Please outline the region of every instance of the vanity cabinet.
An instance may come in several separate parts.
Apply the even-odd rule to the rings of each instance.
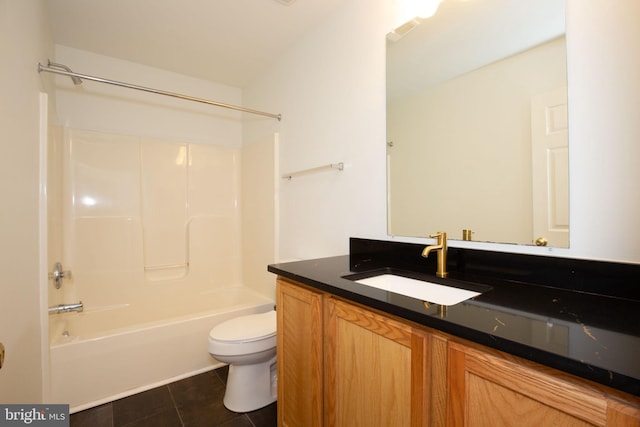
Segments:
[[[488,349],[478,347],[474,348],[455,342],[449,342],[448,363],[447,426],[574,426],[640,426],[640,408],[636,405],[618,400],[569,376],[543,366]]]
[[[277,281],[278,344],[278,425],[285,427],[330,426],[517,426],[640,426],[640,399],[504,353],[351,302],[280,277]]]
[[[433,337],[429,333],[406,323],[292,282],[279,277],[277,285],[278,341],[278,424],[283,427],[330,426],[428,426],[431,412],[439,414],[444,421],[444,410],[432,410],[431,395],[438,395],[444,405],[445,387],[445,367],[446,341]],[[431,365],[430,360],[441,360],[441,365]],[[431,382],[430,377],[438,377],[441,381]]]
[[[430,334],[358,306],[328,297],[325,301],[325,426],[428,426],[430,402],[430,359],[429,355]]]
[[[278,278],[277,283],[276,305],[277,311],[278,408],[278,425],[282,427],[318,427],[323,426],[323,294]]]

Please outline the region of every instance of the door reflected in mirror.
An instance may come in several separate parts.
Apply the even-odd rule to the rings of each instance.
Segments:
[[[423,21],[400,39],[387,40],[387,109],[388,233],[397,236],[425,237],[431,230],[446,230],[452,239],[462,239],[464,229],[470,240],[531,245],[539,241],[555,247],[569,247],[569,216],[566,52],[563,2],[555,0],[529,0],[522,2],[507,0],[444,0],[434,16]]]

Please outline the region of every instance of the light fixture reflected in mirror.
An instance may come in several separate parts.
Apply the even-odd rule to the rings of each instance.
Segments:
[[[440,4],[441,0],[409,0],[405,3],[409,3],[412,8],[416,11],[416,17],[423,19],[427,19],[435,14]]]
[[[442,0],[395,0],[395,10],[397,19],[396,22],[402,24],[416,18],[427,19],[435,14]]]
[[[421,20],[429,18],[435,14],[442,0],[395,0],[394,4],[395,14],[394,25],[387,37],[391,40],[395,41],[401,38],[418,25],[420,24]]]

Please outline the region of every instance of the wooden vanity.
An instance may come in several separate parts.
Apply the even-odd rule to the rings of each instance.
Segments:
[[[269,265],[267,270],[277,275],[278,359],[278,420],[281,427],[340,426],[491,426],[640,426],[640,265],[449,248],[447,256],[448,278],[437,279],[435,257],[422,258],[424,245],[356,238],[351,238],[349,255]],[[383,289],[361,283],[361,277],[403,271],[423,280],[453,287],[478,286],[479,294],[457,303],[436,303],[402,293],[400,288]]]
[[[278,350],[278,425],[284,427],[337,426],[519,426],[640,426],[640,398],[636,396],[425,326],[281,276],[277,278]]]

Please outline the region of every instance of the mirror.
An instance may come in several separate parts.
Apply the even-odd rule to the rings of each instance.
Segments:
[[[556,0],[444,0],[434,16],[399,28],[387,36],[387,144],[388,234],[398,236],[424,237],[437,231],[447,231],[450,238],[499,243],[534,244],[568,248],[569,218],[566,52],[563,2]]]

